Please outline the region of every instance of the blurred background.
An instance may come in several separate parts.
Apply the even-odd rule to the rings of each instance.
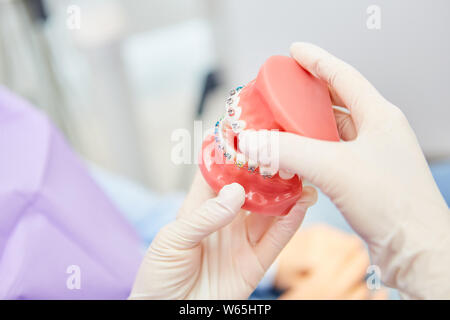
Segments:
[[[302,1],[285,0],[269,1],[245,0],[179,0],[175,1],[153,0],[0,0],[0,83],[30,100],[49,115],[64,133],[77,152],[89,162],[137,182],[155,191],[163,193],[187,189],[196,165],[175,165],[170,159],[173,146],[172,131],[182,127],[192,132],[194,119],[203,119],[204,131],[220,115],[228,89],[253,79],[264,60],[272,54],[287,54],[291,42],[301,40],[315,43],[355,66],[379,89],[384,96],[403,110],[409,119],[430,162],[439,162],[450,158],[450,89],[450,2],[443,0],[428,1],[388,0],[366,1],[334,0]],[[380,29],[369,29],[366,24],[369,17],[367,8],[374,4],[380,7]]]

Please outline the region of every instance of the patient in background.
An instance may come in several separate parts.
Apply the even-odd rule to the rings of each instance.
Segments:
[[[387,299],[388,295],[386,289],[370,290],[365,278],[370,263],[367,251],[362,241],[355,235],[348,234],[326,225],[316,225],[309,228],[300,229],[280,255],[274,284],[276,288],[284,291],[280,299],[371,299]]]

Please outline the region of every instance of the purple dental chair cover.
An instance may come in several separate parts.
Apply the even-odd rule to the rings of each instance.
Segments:
[[[0,86],[0,299],[127,299],[141,259],[140,241],[132,228],[91,179],[86,169],[48,119],[23,100]],[[78,268],[79,289],[67,284],[74,271],[70,266]]]

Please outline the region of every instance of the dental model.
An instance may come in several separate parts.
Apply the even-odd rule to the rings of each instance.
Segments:
[[[286,215],[302,194],[302,181],[298,176],[253,158],[247,158],[239,149],[239,134],[244,130],[272,130],[285,131],[321,140],[339,141],[339,137],[328,90],[326,83],[307,72],[293,58],[282,56],[272,56],[262,66],[256,79],[244,86],[231,90],[225,104],[225,115],[216,122],[213,135],[208,136],[203,143],[199,168],[207,182],[217,193],[224,185],[236,182],[242,185],[246,192],[246,199],[243,208],[252,212],[268,215]]]

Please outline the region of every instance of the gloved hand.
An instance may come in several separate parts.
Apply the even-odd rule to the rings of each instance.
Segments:
[[[279,299],[293,299],[297,300],[312,299],[336,299],[340,300],[361,299],[369,299],[374,300],[387,298],[387,289],[370,290],[366,282],[365,277],[370,263],[368,253],[361,239],[355,235],[351,235],[325,225],[316,225],[309,228],[299,230],[280,254],[277,260],[277,271],[274,283],[275,287],[285,291]]]
[[[308,207],[314,204],[317,198],[317,191],[311,187],[304,188],[302,197],[286,216],[278,217],[270,217],[247,213],[240,209],[244,202],[245,193],[243,187],[236,183],[223,187],[216,197],[201,175],[197,174],[190,192],[183,205],[176,220],[162,229],[151,244],[139,270],[130,298],[135,299],[246,299],[256,287],[266,271],[300,225]]]
[[[244,132],[240,137],[240,149],[249,154],[271,150],[273,159],[278,159],[280,168],[299,174],[321,189],[331,199],[354,229],[367,241],[373,263],[379,266],[382,272],[381,277],[386,284],[397,288],[408,298],[450,298],[450,212],[435,183],[415,135],[403,113],[380,95],[377,91],[358,71],[320,48],[310,44],[296,43],[291,46],[291,53],[301,66],[328,83],[330,94],[334,105],[344,107],[348,111],[334,110],[341,142],[320,141],[284,132],[270,133],[278,135],[278,146],[268,146],[271,138],[269,134],[258,135],[254,132]],[[257,145],[252,147],[249,141],[257,141]]]

